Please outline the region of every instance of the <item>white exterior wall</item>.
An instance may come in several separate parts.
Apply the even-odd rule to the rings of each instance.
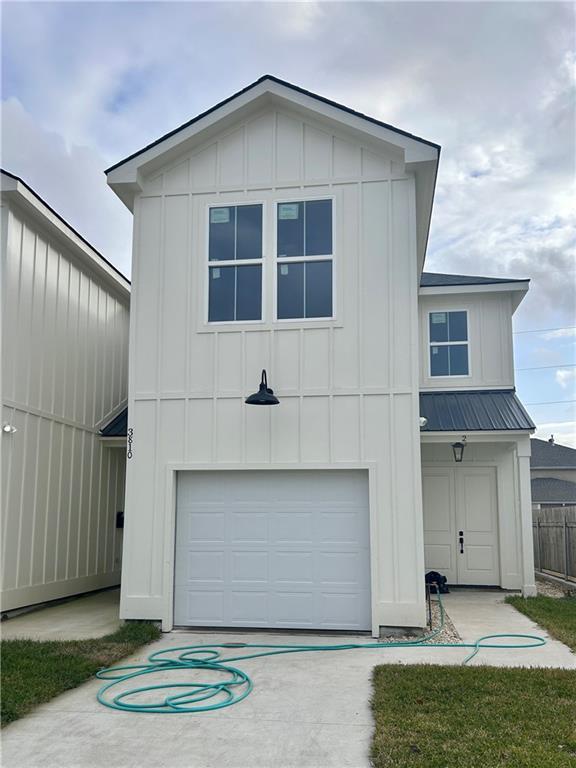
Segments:
[[[3,235],[8,239],[2,251],[2,422],[16,426],[16,434],[1,434],[2,510],[2,610],[6,610],[119,583],[122,533],[115,529],[115,511],[123,509],[125,452],[104,447],[97,430],[127,399],[128,291],[115,290],[83,264],[74,251],[39,220],[12,203],[3,205]]]
[[[444,295],[431,295],[421,294],[419,298],[420,370],[420,389],[456,390],[477,389],[510,388],[514,386],[514,370],[512,324],[513,307],[510,294],[505,292],[489,293],[448,293]],[[429,312],[450,310],[468,310],[469,376],[430,377]]]
[[[417,366],[417,275],[414,179],[405,174],[399,154],[377,154],[374,147],[361,146],[319,124],[305,123],[299,116],[269,111],[238,127],[171,165],[144,184],[144,193],[136,200],[133,272],[129,413],[134,432],[133,459],[128,463],[121,615],[125,618],[162,619],[165,627],[171,627],[174,536],[174,477],[176,468],[368,468],[370,472],[373,625],[425,625]],[[328,196],[334,199],[336,320],[272,322],[274,201]],[[207,206],[248,201],[264,202],[265,321],[261,323],[206,326]],[[262,367],[281,402],[277,408],[247,407],[242,400],[257,388]]]

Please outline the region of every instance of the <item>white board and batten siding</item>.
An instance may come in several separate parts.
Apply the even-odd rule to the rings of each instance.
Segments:
[[[200,146],[143,181],[143,192],[136,198],[129,405],[134,457],[128,464],[126,534],[123,570],[122,616],[162,619],[166,628],[173,625],[175,469],[326,469],[370,469],[370,494],[372,625],[424,625],[423,559],[418,412],[418,333],[414,179],[404,171],[400,150],[363,146],[333,126],[287,111],[270,109]],[[273,207],[277,201],[332,197],[334,218],[335,320],[273,322],[274,244]],[[253,200],[264,203],[264,322],[210,325],[206,324],[207,234],[208,206],[241,203]],[[281,402],[274,408],[247,407],[243,399],[257,388],[262,367]]]
[[[420,389],[456,390],[465,389],[495,389],[510,388],[514,386],[514,368],[512,322],[514,308],[511,294],[506,292],[486,293],[458,293],[454,292],[443,296],[420,295],[419,304],[420,328]],[[467,314],[469,361],[469,375],[447,377],[430,375],[430,344],[429,321],[430,313],[466,310]]]
[[[2,471],[2,607],[3,611],[119,583],[121,559],[121,532],[115,528],[115,511],[123,509],[125,474],[125,452],[104,447],[98,435],[98,427],[127,400],[128,287],[116,288],[88,267],[49,223],[43,224],[41,201],[33,216],[11,200],[3,203],[2,312],[2,423],[15,426],[15,434],[1,434]]]

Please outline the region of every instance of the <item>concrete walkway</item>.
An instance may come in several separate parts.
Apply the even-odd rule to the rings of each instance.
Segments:
[[[2,768],[199,768],[367,768],[373,724],[369,706],[372,670],[377,663],[401,663],[460,664],[467,650],[423,648],[353,651],[272,657],[236,663],[253,677],[255,689],[241,704],[218,712],[195,715],[140,715],[109,710],[98,704],[95,695],[101,683],[94,680],[38,708],[33,714],[7,727],[3,733]],[[447,609],[464,640],[473,640],[477,635],[498,632],[544,633],[503,601],[504,595],[498,592],[462,591],[446,596]],[[295,634],[172,632],[134,657],[131,662],[143,661],[152,650],[192,644],[243,641],[247,642],[324,644],[342,642],[343,638]],[[576,657],[563,645],[553,641],[543,648],[523,651],[483,651],[473,662],[477,664],[553,666],[576,668]],[[369,637],[345,637],[348,642],[368,642]],[[160,683],[165,674],[149,682]]]
[[[120,626],[119,613],[119,605],[120,593],[119,588],[69,600],[55,605],[51,605],[9,618],[0,624],[0,634],[3,639],[26,638],[36,640],[77,640],[101,637],[114,632]]]

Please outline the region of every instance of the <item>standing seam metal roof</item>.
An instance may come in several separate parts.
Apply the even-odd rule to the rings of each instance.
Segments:
[[[487,391],[449,391],[420,393],[420,416],[427,418],[427,423],[421,432],[456,431],[466,432],[479,431],[533,430],[535,426],[513,390],[489,390]]]

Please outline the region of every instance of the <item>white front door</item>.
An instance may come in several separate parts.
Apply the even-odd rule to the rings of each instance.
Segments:
[[[425,561],[427,570],[438,571],[447,577],[449,583],[468,585],[498,585],[500,581],[498,549],[498,519],[495,469],[466,466],[446,467],[424,466],[422,471],[423,489]]]
[[[371,626],[368,475],[366,471],[344,470],[268,471],[181,471],[178,476],[174,603],[174,625],[368,630]]]

